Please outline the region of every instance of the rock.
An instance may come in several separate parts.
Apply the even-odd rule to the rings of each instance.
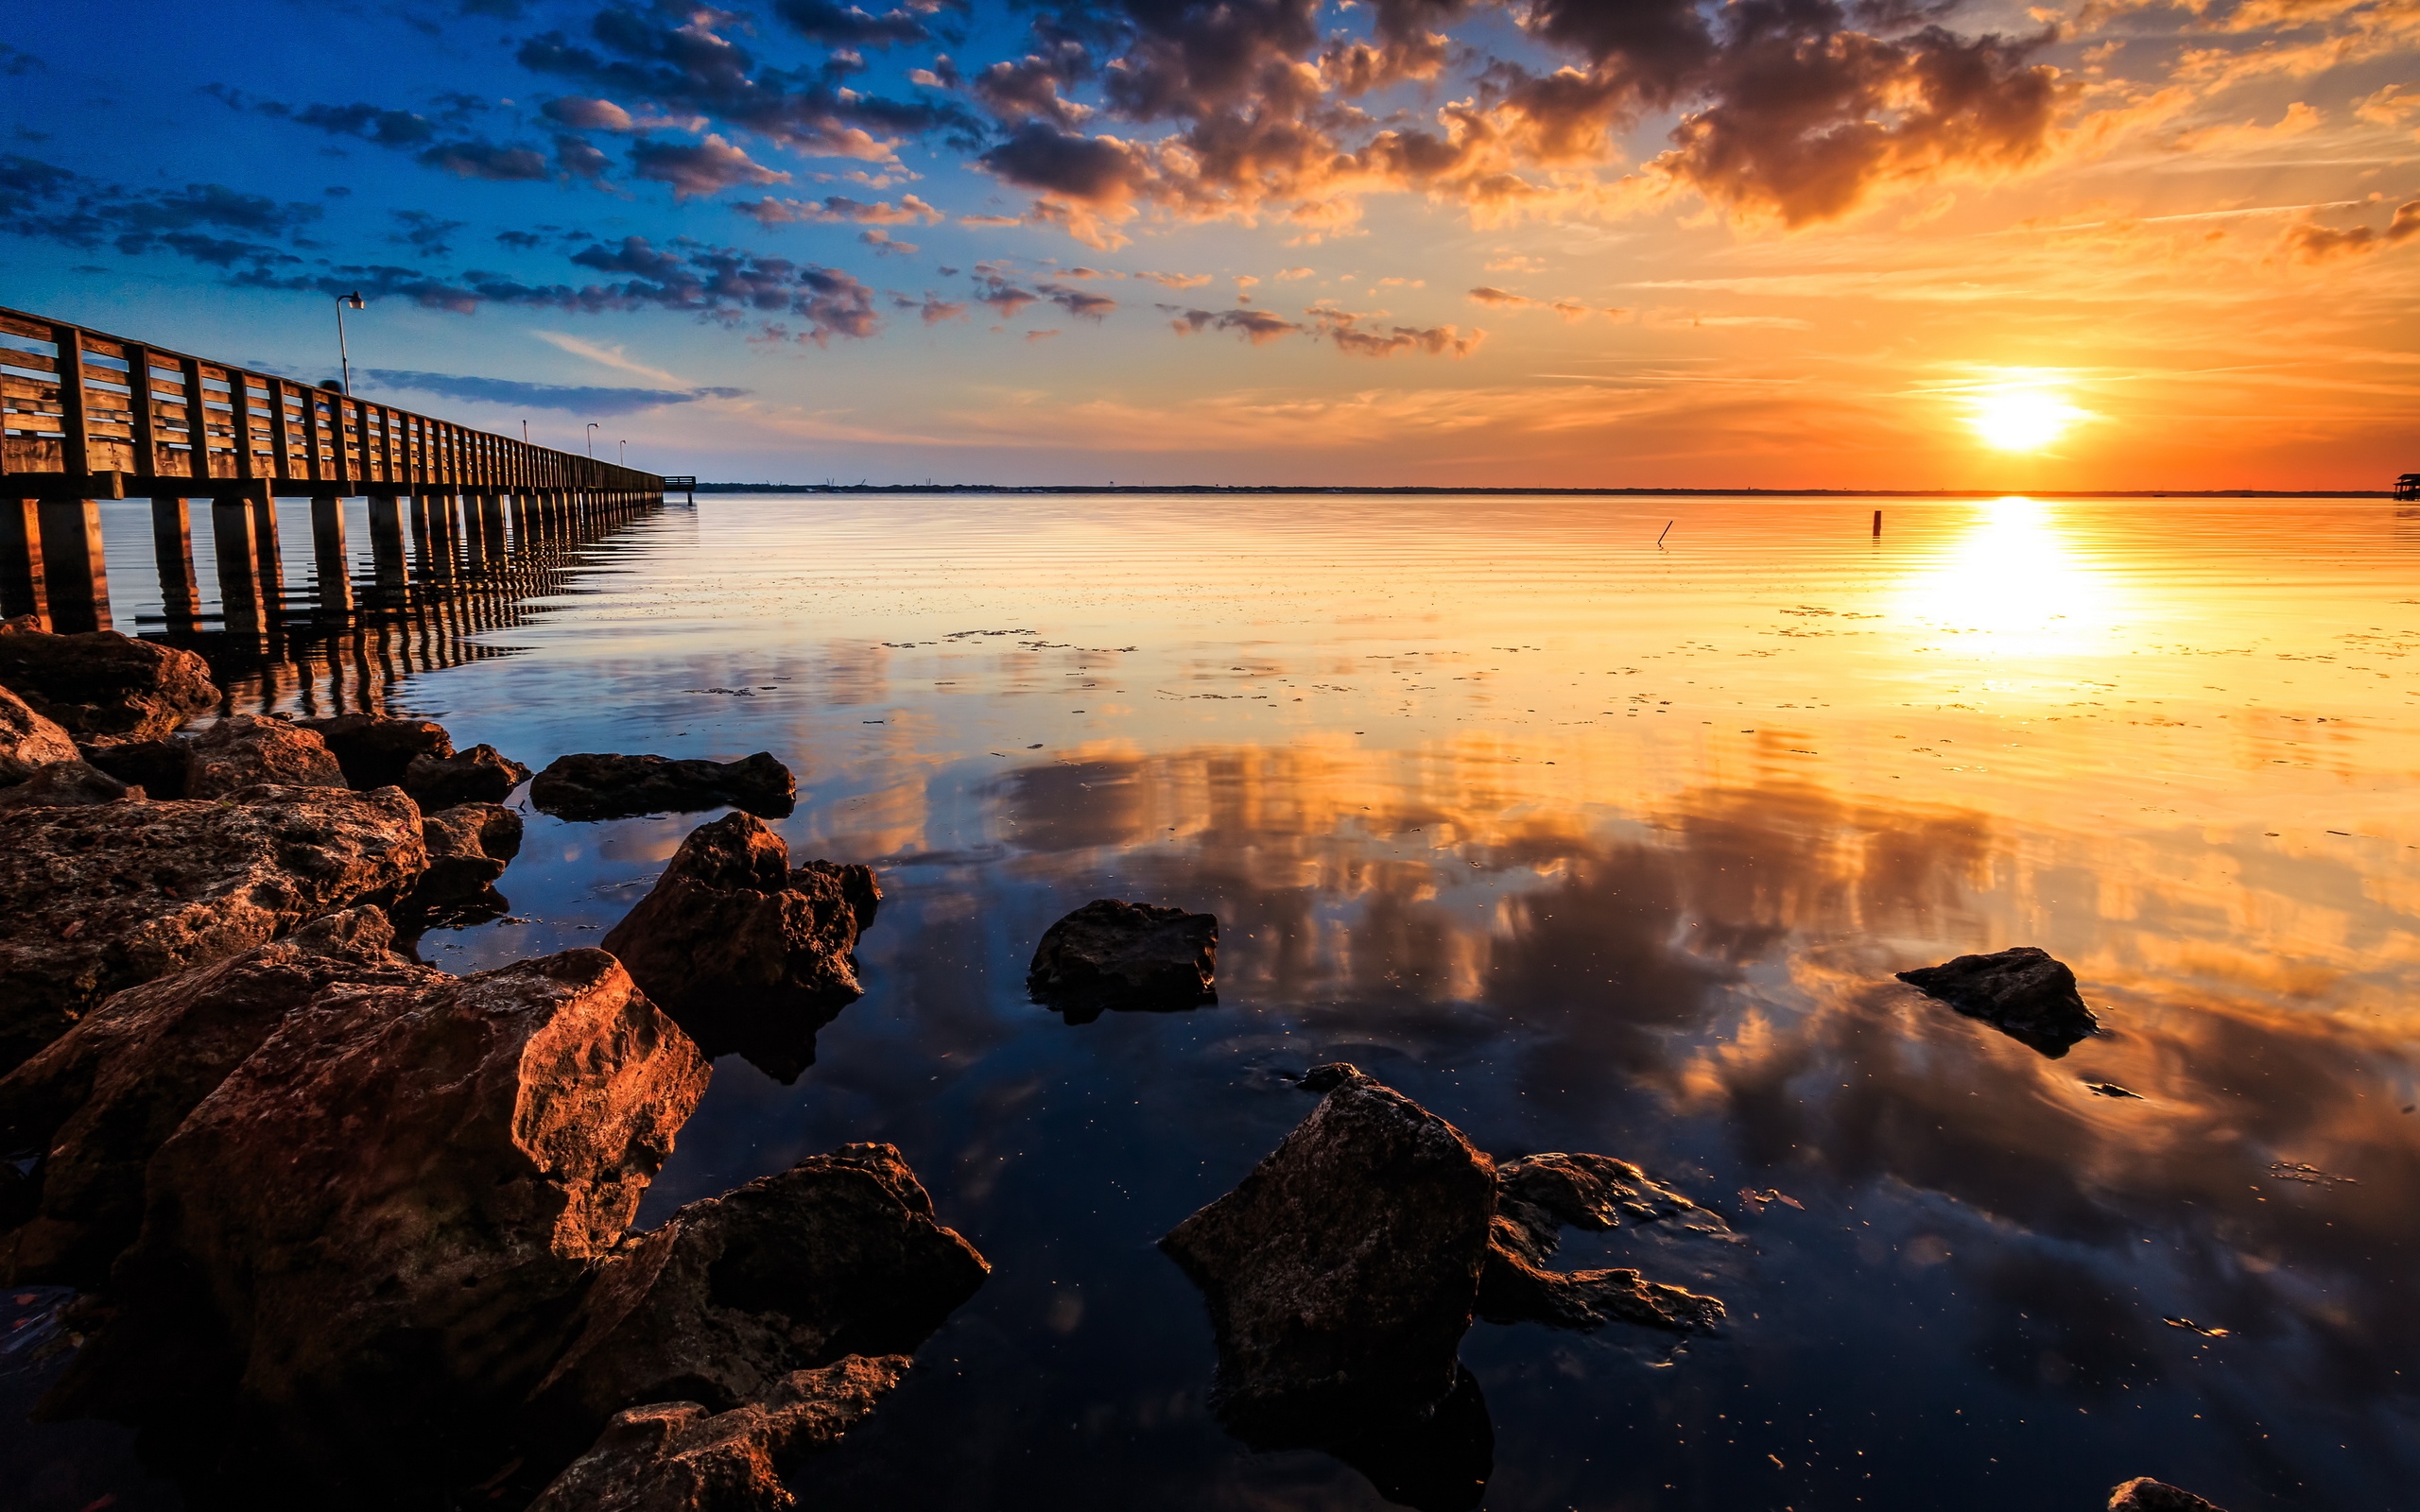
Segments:
[[[296,722],[319,735],[337,760],[348,784],[358,790],[405,785],[406,771],[413,760],[424,756],[441,761],[455,755],[452,740],[443,727],[429,721],[357,713]]]
[[[492,886],[519,850],[524,826],[520,814],[495,803],[467,803],[423,815],[422,831],[429,864],[405,906],[418,915],[440,916],[453,923],[461,910],[492,919],[507,907]]]
[[[580,1332],[538,1394],[549,1418],[583,1425],[582,1437],[615,1411],[648,1401],[687,1399],[717,1413],[769,1397],[789,1373],[830,1364],[845,1355],[910,1353],[980,1287],[990,1266],[962,1237],[935,1221],[929,1197],[890,1145],[856,1143],[681,1210],[659,1228],[640,1236],[600,1274],[582,1305]]]
[[[94,1290],[105,1281],[111,1261],[134,1240],[142,1213],[145,1165],[161,1143],[292,1013],[335,983],[434,986],[446,976],[391,954],[392,929],[379,909],[362,906],[306,923],[284,938],[227,960],[127,989],[109,999],[40,1054],[0,1079],[0,1148],[43,1151],[31,1177],[33,1201],[16,1230],[0,1238],[0,1285],[60,1284]]]
[[[364,902],[386,903],[405,892],[426,866],[419,812],[405,795],[390,789],[361,795],[340,789],[260,787],[238,792],[239,802],[179,801],[19,809],[0,814],[0,851],[12,859],[0,872],[0,1070],[15,1067],[114,991],[238,954],[316,917]]]
[[[189,744],[184,740],[159,740],[127,741],[84,747],[83,759],[122,782],[144,788],[148,799],[156,802],[186,799],[190,768]]]
[[[782,1474],[805,1457],[834,1445],[894,1386],[910,1364],[906,1356],[851,1357],[819,1370],[795,1372],[783,1378],[766,1398],[718,1414],[688,1400],[634,1407],[617,1416],[589,1452],[562,1472],[530,1507],[531,1512],[786,1512],[800,1503],[782,1483]]]
[[[1730,1226],[1718,1214],[1652,1181],[1636,1166],[1603,1154],[1540,1153],[1497,1163],[1498,1218],[1512,1227],[1514,1248],[1532,1262],[1545,1262],[1558,1246],[1560,1228],[1567,1226],[1592,1231],[1610,1231],[1626,1216],[1634,1224],[1668,1222],[1675,1227],[1731,1238]]]
[[[2017,947],[1993,954],[1962,955],[1943,965],[1899,972],[1897,977],[1969,1017],[1981,1020],[2051,1058],[2063,1057],[2073,1044],[2100,1033],[2099,1022],[2081,998],[2072,970],[2036,947]]]
[[[51,1417],[84,1414],[174,1427],[233,1413],[252,1427],[244,1444],[280,1482],[423,1483],[485,1464],[511,1413],[559,1349],[585,1281],[620,1243],[640,1198],[704,1089],[710,1069],[605,952],[576,950],[434,985],[336,985],[295,1012],[194,1108],[150,1160],[141,1237],[112,1272],[114,1302],[43,1407]]]
[[[35,710],[6,688],[0,686],[0,786],[12,785],[29,780],[39,768],[57,763],[79,759],[79,753],[65,729]]]
[[[752,815],[737,811],[692,832],[651,890],[599,943],[621,958],[646,992],[714,1056],[736,1051],[786,1085],[814,1060],[814,1034],[862,994],[853,952],[860,932],[872,923],[881,894],[871,868],[817,861],[792,868],[784,841]]]
[[[1090,1022],[1105,1009],[1175,1010],[1213,1002],[1218,933],[1217,917],[1167,907],[1098,899],[1059,919],[1043,936],[1028,970],[1028,989],[1033,1000],[1061,1010],[1071,1022]]]
[[[1458,1348],[1473,1315],[1495,1204],[1494,1166],[1449,1124],[1350,1066],[1318,1068],[1304,1084],[1334,1090],[1236,1188],[1178,1225],[1159,1245],[1205,1293],[1219,1357],[1211,1400],[1224,1424],[1255,1448],[1297,1446],[1348,1437],[1374,1422],[1426,1418],[1457,1387]]]
[[[282,719],[238,714],[220,720],[185,744],[189,765],[184,797],[195,799],[217,799],[244,788],[267,783],[288,787],[347,787],[341,768],[317,734]]]
[[[1523,1254],[1514,1237],[1519,1226],[1499,1216],[1476,1302],[1478,1314],[1495,1324],[1532,1323],[1584,1332],[1616,1321],[1670,1332],[1711,1333],[1726,1314],[1719,1299],[1643,1279],[1635,1269],[1618,1268],[1559,1272],[1545,1269]]]
[[[0,682],[38,713],[58,723],[81,745],[165,737],[189,718],[217,706],[220,696],[202,659],[194,653],[102,630],[58,636],[34,629],[22,620],[0,623]]]
[[[790,771],[768,752],[759,752],[734,763],[668,759],[658,756],[583,753],[561,756],[538,775],[531,787],[531,801],[543,812],[570,820],[590,820],[733,806],[764,817],[786,817],[795,808],[796,785]]]
[[[24,808],[87,806],[130,801],[144,801],[147,796],[141,787],[131,787],[95,766],[78,759],[43,766],[27,781],[0,789],[0,811]]]
[[[2147,1477],[2138,1477],[2113,1488],[2107,1512],[2224,1512],[2221,1508],[2201,1497]]]
[[[491,746],[482,743],[447,758],[425,754],[412,758],[406,766],[403,786],[424,808],[437,810],[467,803],[502,803],[518,784],[529,778],[528,767],[503,756]]]

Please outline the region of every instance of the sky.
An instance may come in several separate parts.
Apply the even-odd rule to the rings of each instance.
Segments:
[[[210,5],[53,3],[11,9],[0,49],[0,304],[313,382],[337,374],[337,295],[364,296],[345,327],[356,393],[459,421],[708,480],[2025,490],[2376,489],[2420,466],[2420,0],[2096,0],[2062,7],[1957,0],[1078,0],[768,1],[726,9],[628,0],[216,0]]]

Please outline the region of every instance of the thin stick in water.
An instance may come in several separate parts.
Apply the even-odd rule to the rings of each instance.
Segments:
[[[1656,544],[1660,547],[1672,525],[1675,522],[1668,521],[1668,524],[1659,535]]]

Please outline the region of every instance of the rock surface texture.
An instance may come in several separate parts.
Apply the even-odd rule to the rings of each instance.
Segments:
[[[26,782],[40,768],[60,762],[77,760],[80,754],[65,729],[34,709],[5,687],[0,687],[0,787]]]
[[[502,755],[490,745],[481,744],[444,758],[430,753],[413,757],[406,765],[402,786],[425,809],[443,809],[466,803],[502,803],[518,784],[529,778],[529,768]]]
[[[348,786],[338,763],[317,734],[285,720],[241,714],[222,719],[184,744],[188,761],[185,798],[213,800],[257,784],[342,788]]]
[[[1635,1269],[1616,1268],[1559,1272],[1546,1268],[1566,1226],[1592,1231],[1610,1231],[1627,1218],[1634,1225],[1656,1223],[1728,1238],[1732,1230],[1720,1216],[1650,1179],[1634,1165],[1604,1155],[1557,1152],[1507,1160],[1497,1167],[1498,1204],[1477,1306],[1479,1315],[1495,1323],[1531,1322],[1585,1332],[1616,1321],[1678,1332],[1711,1332],[1726,1314],[1720,1301],[1679,1287],[1647,1280]]]
[[[1234,1191],[1187,1218],[1159,1243],[1205,1294],[1219,1356],[1212,1403],[1230,1429],[1256,1447],[1315,1444],[1364,1431],[1372,1419],[1425,1418],[1455,1389],[1461,1372],[1457,1353],[1477,1302],[1497,1194],[1492,1162],[1446,1122],[1350,1066],[1320,1067],[1304,1079],[1306,1088],[1331,1088],[1319,1105]]]
[[[683,1400],[719,1413],[776,1394],[785,1376],[850,1356],[911,1352],[980,1287],[990,1266],[961,1236],[936,1222],[929,1197],[891,1145],[856,1144],[804,1160],[789,1170],[687,1207],[631,1244],[602,1271],[583,1302],[580,1332],[540,1391],[551,1417],[590,1425],[621,1409],[651,1401]]]
[[[590,1451],[563,1471],[531,1505],[530,1512],[786,1512],[800,1503],[782,1483],[782,1474],[798,1462],[838,1442],[895,1384],[910,1365],[907,1356],[852,1357],[817,1370],[787,1374],[762,1399],[718,1413],[691,1401],[659,1402],[618,1414]]]
[[[1219,920],[1213,915],[1112,900],[1097,900],[1061,919],[1043,936],[1029,968],[1027,988],[1035,1001],[1063,1012],[1071,1022],[1090,1022],[1107,1009],[1150,1010],[1184,1009],[1214,1001]]]
[[[17,622],[0,622],[0,684],[86,746],[164,737],[186,720],[217,705],[220,696],[202,659],[196,654],[103,630],[59,636],[29,628]]]
[[[428,855],[427,868],[406,904],[419,914],[459,917],[501,913],[506,905],[493,885],[519,851],[525,822],[517,812],[495,803],[466,803],[424,815],[421,831]]]
[[[105,1282],[111,1262],[135,1239],[143,1211],[145,1164],[193,1108],[255,1051],[285,1020],[336,983],[431,987],[449,979],[442,973],[391,954],[392,929],[379,909],[365,907],[334,914],[235,957],[118,992],[30,1060],[0,1079],[0,1148],[42,1151],[31,1175],[33,1211],[0,1242],[0,1285],[58,1284],[95,1290]]]
[[[599,942],[623,961],[643,988],[713,1056],[735,1051],[786,1084],[814,1061],[814,1034],[862,992],[853,954],[859,933],[872,924],[881,894],[873,874],[867,867],[817,861],[792,868],[784,842],[752,815],[737,811],[691,833],[648,895]]]
[[[729,764],[701,760],[672,760],[658,756],[582,753],[562,756],[548,765],[532,782],[530,800],[543,812],[570,820],[592,820],[656,813],[689,812],[729,805],[764,817],[786,817],[796,806],[796,782],[788,769],[768,752],[759,752]]]
[[[442,727],[429,721],[363,713],[352,713],[297,722],[320,736],[340,765],[347,784],[360,790],[404,784],[406,769],[415,759],[424,756],[441,761],[456,754],[449,734]]]
[[[2063,1057],[2075,1043],[2100,1033],[2099,1021],[2082,1000],[2072,970],[2036,947],[2017,947],[1993,954],[1962,955],[1942,965],[1899,972],[1896,977],[1966,1016],[1981,1020],[2051,1058]]]
[[[56,763],[39,769],[28,781],[0,788],[0,810],[45,807],[67,807],[145,800],[147,795],[139,787],[131,787],[95,766],[79,760]]]
[[[2203,1498],[2148,1477],[2138,1477],[2114,1488],[2108,1505],[2108,1512],[2224,1512],[2221,1508]]]
[[[0,813],[0,852],[11,860],[0,872],[0,1069],[18,1065],[114,991],[238,954],[308,919],[362,902],[387,903],[405,891],[426,866],[418,810],[398,791],[357,794],[339,789],[259,787],[240,792],[233,802],[113,803],[95,806],[25,808]]]
[[[184,799],[190,775],[190,759],[187,742],[180,739],[128,741],[87,747],[82,753],[86,761],[124,783],[144,788],[150,801],[167,801]]]

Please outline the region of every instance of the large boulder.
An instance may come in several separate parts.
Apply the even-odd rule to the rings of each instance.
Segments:
[[[337,984],[285,1018],[261,1045],[196,1107],[150,1160],[141,1237],[112,1273],[115,1312],[102,1320],[44,1408],[152,1424],[238,1411],[258,1437],[247,1440],[295,1482],[427,1484],[485,1464],[506,1421],[558,1349],[586,1280],[619,1246],[640,1199],[706,1085],[709,1066],[605,952],[576,950],[434,985]]]
[[[84,747],[83,760],[128,785],[143,787],[148,799],[156,802],[186,799],[191,771],[190,742],[181,738],[126,741]]]
[[[501,803],[519,783],[529,779],[529,768],[499,753],[493,746],[481,744],[447,757],[425,754],[413,757],[406,767],[403,787],[426,809],[443,809],[466,803]]]
[[[539,1392],[548,1417],[594,1430],[594,1424],[629,1406],[667,1400],[693,1400],[717,1413],[769,1397],[789,1373],[829,1364],[848,1354],[910,1353],[982,1285],[990,1265],[960,1235],[936,1222],[929,1197],[891,1145],[856,1143],[686,1208],[633,1243],[602,1271],[582,1304],[580,1332]]]
[[[700,827],[688,835],[650,893],[599,942],[624,961],[642,988],[712,1055],[736,1052],[786,1084],[814,1061],[814,1034],[862,993],[853,953],[860,932],[872,923],[882,893],[871,868],[816,861],[792,868],[785,843],[759,819],[743,810]]]
[[[405,784],[406,773],[413,760],[425,756],[441,761],[456,754],[449,734],[441,726],[424,720],[357,713],[297,722],[319,735],[340,765],[347,783],[359,790]]]
[[[318,735],[286,720],[238,713],[222,719],[184,744],[188,762],[184,797],[195,799],[216,799],[255,785],[344,788],[348,785],[338,763]]]
[[[1214,915],[1113,900],[1097,900],[1059,919],[1043,936],[1028,969],[1028,988],[1032,1000],[1062,1011],[1070,1022],[1089,1022],[1105,1010],[1181,1010],[1214,1002],[1219,921]]]
[[[2199,1496],[2148,1477],[2138,1477],[2114,1487],[2108,1505],[2108,1512],[2224,1512],[2221,1508]]]
[[[0,789],[0,811],[23,808],[67,807],[145,800],[147,795],[141,788],[130,786],[99,768],[80,760],[55,763],[40,769],[27,781]]]
[[[419,811],[393,788],[362,795],[340,789],[259,787],[241,791],[235,802],[180,801],[26,808],[0,813],[0,1070],[17,1066],[114,991],[241,954],[308,919],[362,902],[387,903],[407,889],[426,865]]]
[[[221,693],[209,679],[207,664],[195,653],[103,630],[66,635],[48,634],[15,621],[0,623],[0,682],[36,711],[64,728],[78,742],[87,745],[164,737],[187,720],[218,705]]]
[[[113,996],[32,1058],[0,1079],[0,1149],[38,1151],[26,1220],[0,1239],[0,1285],[58,1284],[97,1289],[115,1256],[135,1239],[143,1211],[145,1164],[189,1113],[292,1014],[337,982],[429,987],[448,978],[392,954],[393,930],[380,910],[367,906],[328,916],[233,958],[128,989]]]
[[[764,817],[786,817],[796,806],[796,782],[787,768],[768,752],[759,752],[732,763],[643,755],[579,753],[560,757],[537,776],[530,788],[530,800],[543,812],[570,820],[590,820],[732,806]]]
[[[6,688],[0,686],[0,787],[27,781],[40,768],[59,762],[76,760],[80,756],[71,736],[60,724],[41,713]]]
[[[778,1381],[763,1398],[719,1413],[693,1401],[658,1402],[618,1414],[591,1450],[562,1471],[531,1506],[529,1512],[788,1512],[800,1504],[782,1479],[798,1462],[838,1442],[895,1385],[911,1362],[902,1354],[869,1359],[851,1357],[817,1370],[793,1372]]]
[[[1988,1023],[2051,1058],[2063,1057],[2075,1043],[2100,1033],[2099,1021],[2082,1000],[2073,971],[2038,948],[2022,946],[1992,954],[1961,955],[1942,965],[1898,972],[1898,979],[1945,1003],[1962,1014]]]
[[[1159,1243],[1201,1289],[1208,1303],[1219,1357],[1211,1401],[1225,1425],[1256,1447],[1316,1444],[1366,1433],[1372,1423],[1426,1418],[1458,1385],[1458,1347],[1474,1315],[1497,1197],[1494,1167],[1453,1125],[1349,1065],[1315,1068],[1304,1085],[1327,1091],[1320,1104],[1235,1190],[1190,1216]]]
[[[516,811],[495,803],[467,803],[423,815],[422,831],[429,864],[405,906],[417,915],[447,920],[499,914],[506,905],[493,886],[520,849],[525,822]]]

